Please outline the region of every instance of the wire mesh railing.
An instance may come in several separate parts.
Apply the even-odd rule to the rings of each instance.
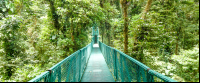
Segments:
[[[114,77],[114,79],[118,82],[176,82],[176,81],[155,71],[150,69],[150,68],[145,65],[144,64],[129,56],[120,51],[108,46],[103,43],[102,44],[99,40],[99,46],[102,53],[109,68],[111,72]]]
[[[83,75],[85,69],[93,47],[93,40],[92,43],[89,44],[85,47],[79,50],[67,57],[63,60],[58,63],[45,72],[44,72],[38,76],[37,76],[28,82],[79,82],[81,79]]]

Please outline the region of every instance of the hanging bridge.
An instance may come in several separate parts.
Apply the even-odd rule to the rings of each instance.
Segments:
[[[111,47],[99,41],[99,32],[98,28],[94,27],[92,29],[92,40],[90,44],[89,44],[85,47],[77,51],[55,65],[45,72],[37,76],[28,82],[178,82],[174,80],[155,71],[150,69],[150,68],[142,63],[131,57],[118,50]]]

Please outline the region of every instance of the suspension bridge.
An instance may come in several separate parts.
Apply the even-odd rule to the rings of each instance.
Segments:
[[[151,69],[147,66],[133,58],[116,49],[113,48],[99,41],[99,31],[97,27],[92,27],[92,39],[91,43],[77,51],[55,65],[45,72],[37,76],[28,82],[178,82],[174,80]]]

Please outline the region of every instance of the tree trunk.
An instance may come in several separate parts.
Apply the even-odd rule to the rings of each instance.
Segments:
[[[54,25],[54,26],[58,31],[60,27],[60,25],[58,21],[58,16],[56,12],[55,6],[54,5],[54,1],[50,0],[48,0],[50,3],[50,8],[51,12]]]
[[[145,42],[144,39],[145,35],[148,35],[144,33],[146,32],[148,27],[142,26],[138,27],[142,30],[141,31],[139,35],[135,38],[135,43],[134,41],[135,48],[132,48],[134,49],[132,50],[137,52],[137,56],[139,56],[137,59],[142,62],[143,62],[144,58],[144,54],[143,53],[144,47],[143,42]],[[147,17],[145,17],[150,8],[152,1],[153,0],[148,0],[148,1],[145,8],[142,13],[142,17],[141,17],[145,22],[146,18]]]
[[[148,0],[147,4],[146,5],[145,10],[144,10],[142,15],[142,19],[146,19],[146,15],[149,10],[151,6],[151,4],[153,0]]]
[[[104,25],[103,25],[102,30],[102,43],[103,43],[104,31]],[[100,0],[100,7],[103,8],[103,6],[104,0]],[[100,22],[103,24],[103,23],[105,22]]]
[[[105,22],[105,29],[106,29],[105,33],[106,31],[105,35],[107,38],[107,45],[111,46],[110,45],[110,40],[111,42],[110,33],[111,32],[110,29],[111,25],[107,22]]]
[[[71,20],[71,32],[70,30],[71,34],[71,36],[73,43],[74,41],[74,29],[73,24],[73,20]]]
[[[100,0],[100,7],[103,8],[103,5],[104,1],[102,0]]]
[[[114,2],[116,6],[116,10],[117,8],[120,12],[120,0],[115,0]]]
[[[123,11],[124,23],[124,53],[126,53],[127,55],[128,51],[128,13],[127,8],[128,10],[129,1],[127,0],[121,0],[120,2],[122,6]]]
[[[124,22],[125,20],[124,25],[124,51],[127,55],[128,51],[128,20],[127,11],[127,7],[125,7],[124,10]]]

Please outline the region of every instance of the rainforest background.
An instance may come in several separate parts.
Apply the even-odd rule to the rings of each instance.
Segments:
[[[125,53],[143,63],[152,69],[177,81],[182,82],[199,82],[199,0],[0,0],[0,82],[27,82],[48,69],[74,52],[85,46],[91,42],[91,26],[98,26],[100,33],[100,41]]]

